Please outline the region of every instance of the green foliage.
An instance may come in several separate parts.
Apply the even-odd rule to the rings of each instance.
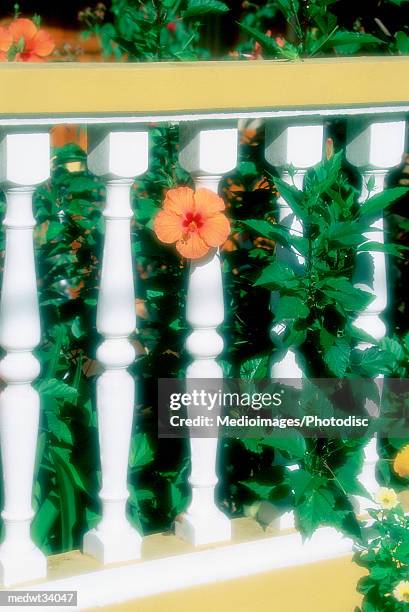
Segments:
[[[273,335],[275,347],[271,360],[280,359],[284,350],[297,348],[304,356],[306,374],[312,377],[345,377],[370,376],[389,372],[393,362],[386,349],[392,341],[385,339],[380,345],[352,325],[357,316],[372,300],[371,294],[354,286],[358,280],[372,287],[373,275],[367,264],[366,249],[391,252],[391,245],[376,243],[368,238],[373,220],[407,192],[401,188],[389,189],[379,195],[370,195],[364,203],[358,204],[358,192],[343,172],[341,153],[323,162],[307,174],[304,190],[300,191],[293,185],[288,185],[276,177],[271,179],[284,199],[288,202],[303,226],[303,234],[275,222],[268,207],[262,218],[244,219],[240,222],[243,234],[260,235],[300,256],[278,261],[274,252],[268,252],[247,274],[255,289],[277,292],[273,310],[273,322],[285,324],[285,332]],[[296,440],[287,436],[282,439],[267,441],[242,440],[242,444],[252,456],[257,455],[260,473],[253,468],[252,474],[257,486],[250,487],[250,479],[240,479],[239,485],[231,484],[233,493],[245,484],[246,507],[262,499],[284,508],[293,507],[299,529],[308,537],[320,525],[331,524],[359,539],[361,535],[350,501],[352,495],[368,496],[358,479],[363,460],[362,447],[366,440]],[[264,474],[278,464],[285,468],[275,474],[276,487],[264,488],[260,484],[271,484]],[[365,278],[356,277],[356,262],[365,257]],[[358,346],[363,340],[375,345],[364,351]],[[405,360],[405,354],[395,348],[395,359]],[[288,471],[285,466],[297,464],[298,470]],[[253,364],[264,355],[252,356]],[[392,251],[400,256],[400,248]],[[266,467],[270,460],[272,468]]]
[[[108,57],[112,55],[118,59],[123,57],[132,61],[189,60],[209,57],[206,49],[200,46],[200,33],[201,19],[206,16],[226,13],[229,9],[226,4],[218,0],[153,0],[135,3],[128,0],[113,0],[109,13],[102,18],[94,12],[82,13],[86,28],[85,35],[91,32],[96,33],[100,38],[104,55]]]
[[[355,561],[368,571],[368,575],[360,579],[357,590],[363,595],[362,607],[356,612],[398,612],[406,610],[407,606],[399,597],[399,583],[407,581],[408,577],[409,553],[409,518],[404,513],[403,508],[399,505],[391,509],[374,510],[370,511],[371,523],[365,530],[366,544],[361,545],[355,556]]]
[[[363,7],[336,0],[313,0],[309,3],[298,0],[267,0],[260,2],[246,2],[247,11],[243,14],[240,25],[245,38],[238,46],[240,52],[254,52],[254,41],[260,44],[264,56],[288,59],[333,54],[339,55],[364,54],[377,52],[408,53],[408,33],[401,30],[402,14],[397,11],[404,3],[399,0],[382,0],[371,10],[370,5]],[[396,24],[397,31],[393,35],[392,24]],[[393,11],[390,5],[395,5]]]
[[[292,250],[297,256],[285,262],[276,261],[274,254],[266,260],[262,271],[255,280],[254,286],[280,292],[274,308],[274,323],[291,323],[284,334],[275,337],[277,351],[302,344],[304,354],[308,355],[307,367],[311,376],[342,376],[363,375],[361,363],[366,357],[366,351],[358,350],[358,344],[363,340],[362,333],[352,325],[357,316],[372,300],[371,294],[354,286],[358,280],[371,288],[373,279],[367,265],[361,265],[366,274],[366,278],[357,278],[355,260],[362,260],[367,264],[366,251],[371,250],[400,253],[396,246],[376,242],[368,239],[374,219],[407,191],[403,188],[392,188],[368,198],[364,203],[358,205],[356,192],[341,171],[341,157],[338,153],[330,160],[322,163],[308,174],[303,192],[275,177],[275,184],[305,228],[302,235],[282,225],[263,220],[247,220],[242,222],[245,227]],[[376,348],[378,356],[377,368],[385,368],[390,361],[384,353],[383,366],[379,362],[381,354]],[[300,257],[304,260],[305,264],[300,264]]]
[[[207,14],[212,14],[223,13],[228,12],[229,8],[226,4],[217,0],[188,0],[187,7],[182,13],[183,18],[195,17]]]

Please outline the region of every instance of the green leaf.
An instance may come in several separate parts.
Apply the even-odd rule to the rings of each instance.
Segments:
[[[54,378],[51,378],[46,380],[40,381],[37,387],[38,392],[46,396],[54,397],[52,398],[57,399],[64,399],[69,401],[73,401],[76,399],[78,392],[75,388],[61,381]]]
[[[85,510],[86,525],[87,523],[88,527],[89,528],[93,528],[96,526],[100,519],[100,515],[96,512],[91,509],[91,508],[87,507]]]
[[[367,190],[369,193],[373,191],[375,187],[375,177],[372,173],[366,183],[366,186]]]
[[[390,243],[383,243],[371,241],[368,241],[358,247],[357,252],[382,252],[393,256],[402,257],[401,251],[405,249],[402,245]]]
[[[140,198],[135,209],[135,213],[136,219],[140,222],[144,222],[152,220],[155,216],[159,209],[158,207],[152,199],[144,198]]]
[[[343,491],[351,495],[357,495],[370,498],[369,494],[357,479],[362,469],[363,463],[363,452],[358,449],[354,449],[347,455],[343,464],[335,470],[336,481]]]
[[[274,321],[277,322],[304,318],[308,317],[310,311],[308,307],[302,299],[298,297],[294,296],[284,296],[286,295],[280,297],[278,304],[275,311],[275,316]]]
[[[300,282],[290,267],[280,263],[278,261],[274,261],[265,268],[254,284],[254,286],[262,286],[271,290],[276,289],[295,289],[299,286]]]
[[[50,379],[54,377],[58,364],[61,352],[61,348],[66,336],[66,330],[64,324],[52,326],[51,333],[53,340],[53,345],[51,357],[48,363],[45,375],[45,380]]]
[[[289,327],[291,328],[287,328],[285,335],[284,333],[284,338],[282,338],[282,348],[291,348],[293,349],[298,347],[304,343],[307,337],[307,328],[301,329],[297,328],[297,327],[293,325]],[[277,340],[277,338],[274,339]]]
[[[299,519],[299,524],[302,532],[308,536],[312,535],[315,529],[322,524],[339,524],[342,516],[339,512],[335,511],[335,501],[331,492],[327,489],[313,489],[310,496],[297,506],[297,512]]]
[[[267,377],[268,368],[269,362],[269,355],[259,355],[246,360],[241,364],[240,369],[240,378],[248,380],[257,379],[262,379]]]
[[[335,301],[335,306],[348,311],[360,311],[367,307],[374,298],[374,296],[368,292],[362,290],[353,286],[351,282],[345,277],[328,277],[320,283],[323,293]]]
[[[336,338],[334,344],[325,351],[323,356],[326,364],[334,375],[340,378],[344,377],[349,363],[351,349],[347,341],[341,338],[341,339]]]
[[[310,196],[314,200],[318,197],[326,193],[330,193],[330,190],[339,179],[342,162],[342,152],[340,151],[333,156],[330,160],[325,160],[313,168],[306,176],[304,189]]]
[[[397,48],[400,54],[404,55],[409,54],[409,36],[405,33],[403,31],[399,31],[395,33],[396,44]]]
[[[139,433],[132,438],[130,454],[129,464],[131,468],[140,468],[150,463],[153,459],[153,452],[150,446],[149,441],[147,434],[143,433]]]
[[[46,411],[47,425],[49,432],[53,434],[59,441],[72,446],[73,440],[72,433],[70,429],[66,423],[62,419],[57,417],[55,413],[50,411]]]
[[[307,491],[315,481],[315,477],[309,472],[303,469],[292,471],[289,475],[290,482],[295,494],[295,500],[297,504],[307,492]]]
[[[256,29],[243,23],[239,23],[240,28],[257,41],[267,53],[279,56],[286,59],[293,60],[298,59],[299,55],[297,48],[286,41],[286,43],[284,47],[279,46],[273,37],[270,37]]]
[[[178,515],[185,508],[186,500],[186,496],[182,494],[181,489],[172,482],[170,485],[170,493],[172,510],[174,515]]]
[[[331,348],[334,344],[336,340],[336,336],[335,336],[329,332],[324,328],[321,328],[319,334],[320,344],[324,351],[326,351]]]
[[[327,236],[329,241],[334,244],[347,247],[361,244],[365,239],[362,234],[367,228],[366,224],[360,224],[355,221],[349,222],[338,222],[330,227]]]
[[[69,143],[61,147],[59,147],[52,151],[54,155],[53,161],[55,165],[60,164],[64,164],[69,162],[78,161],[86,161],[86,153],[82,150],[80,146],[74,143]]]
[[[293,431],[283,436],[266,437],[261,440],[261,445],[270,447],[284,452],[292,458],[293,457],[300,459],[304,458],[306,450],[306,445],[305,440],[301,434],[297,431]]]
[[[252,492],[257,499],[268,499],[276,484],[270,483],[258,482],[255,480],[249,480],[247,481],[239,481],[239,483]]]
[[[380,347],[391,355],[398,361],[405,359],[405,352],[403,347],[397,339],[393,338],[386,337],[380,340]]]
[[[33,540],[40,546],[43,547],[59,514],[58,505],[58,497],[52,492],[43,502],[35,514],[32,525]]]
[[[385,459],[380,459],[382,460],[378,461],[377,468],[381,477],[381,484],[388,487],[390,485],[391,481],[391,474],[390,463],[389,461]]]
[[[220,14],[230,11],[229,7],[225,3],[218,0],[189,0],[188,2],[187,9],[181,14],[184,18],[201,16],[202,15],[213,13],[214,14]]]
[[[359,50],[362,46],[373,45],[381,45],[385,44],[382,40],[370,34],[351,31],[343,31],[337,30],[328,38],[327,42],[322,45],[321,49],[326,50],[330,48],[334,48],[340,52],[350,53]]]
[[[64,549],[69,550],[73,548],[74,544],[74,539],[73,530],[77,520],[77,496],[76,487],[70,471],[68,465],[60,454],[59,449],[51,447],[50,452],[56,471],[58,497],[60,506],[61,520],[61,531],[62,545]]]
[[[78,339],[84,334],[84,332],[81,325],[81,320],[80,316],[76,316],[72,322],[71,327],[71,331],[74,337]]]
[[[371,579],[372,579],[378,582],[389,576],[390,574],[394,569],[395,568],[389,567],[376,566],[371,569],[370,575]]]
[[[274,177],[274,183],[277,189],[280,194],[288,204],[293,212],[300,220],[304,220],[305,215],[307,211],[303,208],[302,204],[303,198],[303,192],[301,191],[293,185],[290,185],[277,177]]]
[[[237,167],[237,171],[242,177],[246,178],[250,178],[250,179],[258,177],[258,172],[256,164],[253,162],[248,161],[244,161],[239,163]]]
[[[46,236],[47,240],[53,240],[59,236],[64,230],[64,226],[62,223],[55,221],[50,221],[48,225],[47,230]]]
[[[270,37],[256,29],[244,23],[239,23],[240,28],[248,34],[263,46],[265,50],[271,53],[277,53],[279,48],[277,44],[274,39]]]
[[[137,487],[136,488],[136,494],[138,501],[138,502],[143,501],[151,501],[155,499],[156,495],[154,491],[150,489],[144,489]]]
[[[89,488],[87,483],[85,481],[84,475],[81,475],[77,468],[72,462],[71,455],[71,451],[67,449],[62,448],[54,447],[54,453],[59,457],[61,461],[65,466],[67,473],[72,481],[76,488],[80,489],[83,493],[88,493]]]
[[[377,347],[372,347],[362,351],[355,351],[359,367],[361,370],[363,375],[371,377],[381,374],[389,374],[388,365],[390,364],[385,364],[385,354],[382,354]]]
[[[69,186],[70,188],[70,192],[74,194],[81,193],[88,191],[91,191],[99,187],[99,185],[93,178],[85,176],[77,177],[72,179]]]
[[[360,217],[369,216],[374,217],[378,216],[389,206],[397,200],[407,194],[409,190],[408,188],[400,187],[393,187],[385,190],[372,196],[360,205]]]

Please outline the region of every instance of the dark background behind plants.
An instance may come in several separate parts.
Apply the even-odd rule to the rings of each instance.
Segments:
[[[265,163],[263,125],[241,125],[240,161],[236,171],[226,177],[221,187],[233,225],[232,237],[224,247],[226,321],[221,330],[227,344],[222,360],[227,376],[267,377],[269,360],[283,349],[269,339],[273,316],[269,309],[270,290],[279,287],[282,300],[290,298],[295,309],[291,327],[298,333],[286,338],[286,346],[300,347],[310,374],[331,376],[384,374],[407,377],[409,353],[406,287],[409,279],[406,253],[393,246],[388,257],[390,303],[387,314],[389,338],[363,356],[355,349],[359,340],[349,324],[365,303],[353,289],[351,271],[356,255],[356,244],[343,240],[319,248],[318,236],[339,230],[341,223],[357,224],[359,177],[339,153],[310,173],[303,196],[290,190],[287,194],[302,211],[309,234],[311,270],[325,260],[329,270],[328,277],[344,276],[342,312],[336,309],[334,294],[318,295],[309,276],[295,289],[283,282],[283,271],[274,270],[275,244],[284,238],[275,222],[277,188],[282,191],[274,170]],[[37,219],[36,240],[43,337],[38,353],[43,368],[38,387],[43,396],[43,410],[38,452],[39,476],[34,489],[37,514],[33,526],[35,538],[47,553],[79,548],[84,531],[95,524],[100,512],[97,494],[100,484],[94,390],[99,367],[94,358],[99,339],[94,326],[103,233],[101,214],[105,186],[87,172],[85,151],[73,143],[54,150],[52,179],[37,190],[35,205]],[[231,61],[253,57],[258,44],[264,57],[292,58],[301,55],[408,52],[406,3],[395,1],[351,3],[322,1],[300,2],[230,3],[203,3],[207,9],[189,16],[187,2],[146,2],[115,1],[105,9],[103,18],[96,17],[94,8],[82,17],[81,27],[100,36],[104,52],[120,60],[205,59],[215,55]],[[188,360],[183,344],[188,330],[184,318],[187,266],[172,250],[158,243],[152,232],[152,219],[161,204],[165,189],[191,181],[177,163],[177,127],[165,126],[151,128],[151,163],[148,173],[136,181],[133,191],[135,218],[132,229],[136,276],[138,327],[134,340],[138,358],[132,370],[139,380],[130,461],[130,518],[144,533],[171,529],[174,518],[188,505],[188,447],[184,441],[156,439],[156,378],[163,376],[183,376]],[[298,526],[307,536],[320,524],[331,524],[359,538],[361,534],[351,506],[351,495],[361,492],[357,480],[362,461],[362,441],[308,441],[298,436],[280,442],[237,439],[221,443],[219,501],[232,516],[242,515],[262,499],[283,510],[295,507]],[[388,243],[408,245],[407,197],[396,191],[388,209]],[[408,482],[391,474],[389,459],[405,441],[383,440],[379,472],[383,482],[404,489]],[[41,13],[46,24],[56,19],[54,6],[21,2],[20,11]],[[325,126],[338,152],[345,146],[344,121]],[[388,180],[392,188],[402,180],[403,164]],[[59,3],[58,14],[67,9],[74,16],[74,4]],[[334,210],[334,226],[327,222],[325,210]],[[277,45],[273,36],[285,37],[285,47]],[[308,313],[299,305],[308,294]],[[298,473],[290,473],[288,465],[299,464]],[[2,7],[5,16],[13,7],[5,2]],[[340,251],[349,265],[340,267]]]

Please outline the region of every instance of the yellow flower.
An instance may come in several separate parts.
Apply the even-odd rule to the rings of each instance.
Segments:
[[[393,489],[383,487],[379,489],[379,490],[375,498],[379,505],[384,509],[392,509],[396,507],[399,503],[397,495]]]
[[[397,454],[394,460],[393,467],[395,473],[402,477],[409,477],[409,444],[405,445]]]
[[[409,603],[409,581],[400,581],[397,585],[393,591],[393,595],[397,601],[405,603]]]

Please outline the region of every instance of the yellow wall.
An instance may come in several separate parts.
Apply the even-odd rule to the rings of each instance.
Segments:
[[[356,590],[356,585],[364,570],[353,563],[349,556],[338,559],[292,568],[207,586],[197,587],[135,601],[120,605],[98,608],[106,612],[353,612],[356,606],[360,604],[361,599]]]
[[[409,57],[391,57],[311,59],[297,62],[277,61],[239,61],[217,62],[105,64],[51,63],[44,64],[6,63],[0,64],[0,115],[55,114],[86,114],[128,113],[132,114],[169,113],[216,110],[243,111],[283,108],[329,107],[361,105],[385,105],[391,103],[409,103],[409,79],[404,77],[409,71]]]

